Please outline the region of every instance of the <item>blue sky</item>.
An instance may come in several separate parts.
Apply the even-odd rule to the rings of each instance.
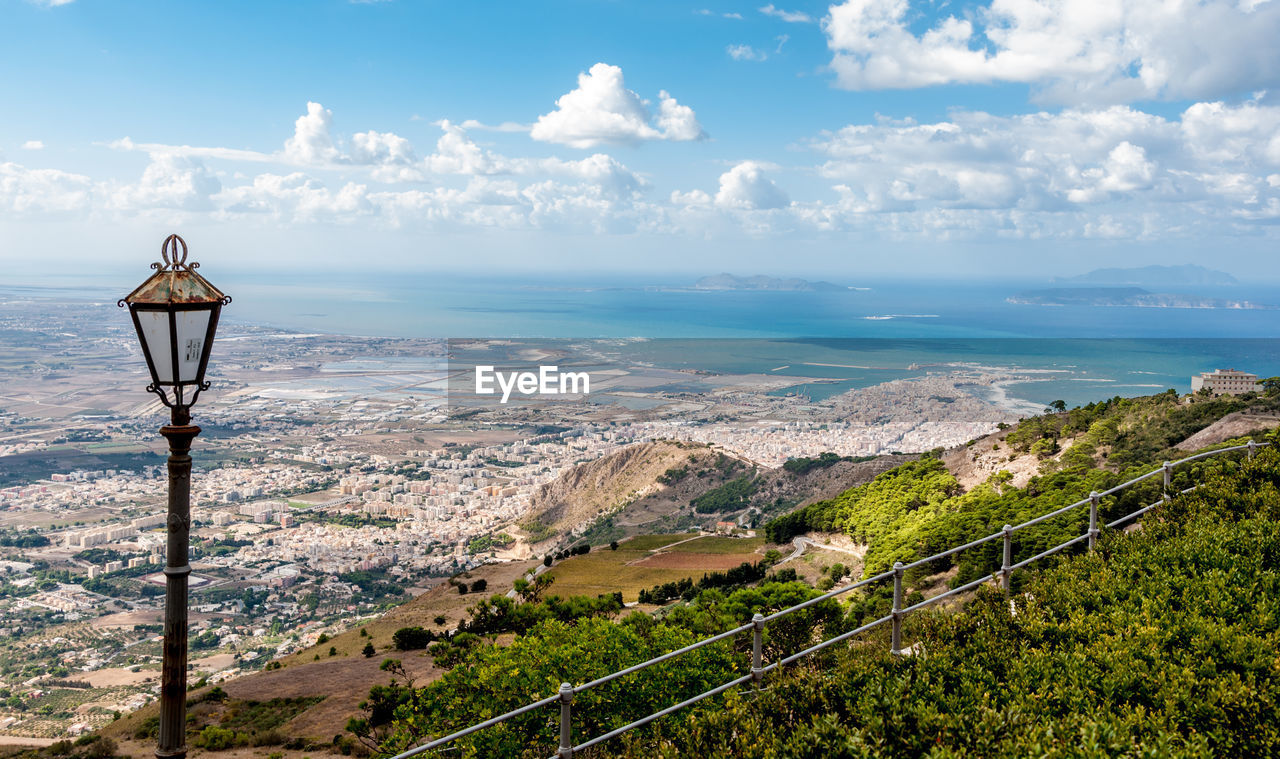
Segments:
[[[18,273],[39,270],[53,253],[90,268],[133,259],[175,229],[234,264],[405,266],[424,271],[706,271],[963,275],[1072,273],[1097,265],[1202,262],[1274,279],[1280,190],[1280,0],[990,0],[986,2],[855,0],[830,5],[654,2],[449,3],[414,0],[288,3],[0,2],[0,103],[0,259]]]

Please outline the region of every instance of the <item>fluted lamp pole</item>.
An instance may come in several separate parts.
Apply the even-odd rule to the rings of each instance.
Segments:
[[[162,261],[150,265],[156,272],[117,305],[128,306],[152,380],[145,390],[156,394],[171,413],[171,422],[158,430],[168,441],[170,452],[167,464],[169,479],[167,530],[166,590],[159,737],[155,756],[159,759],[185,758],[186,684],[188,638],[187,623],[189,561],[191,445],[201,428],[190,423],[190,408],[209,385],[204,378],[221,308],[232,300],[197,273],[198,263],[187,263],[188,246],[179,235],[169,235],[162,245]]]

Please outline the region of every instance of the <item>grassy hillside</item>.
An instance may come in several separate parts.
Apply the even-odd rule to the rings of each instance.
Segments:
[[[918,755],[975,720],[991,741],[959,753],[1021,755],[1018,741],[1060,740],[1068,747],[1097,738],[1102,752],[1142,743],[1133,735],[1157,735],[1193,752],[1249,743],[1233,732],[1198,743],[1187,733],[1163,733],[1188,723],[1184,677],[1151,675],[1162,666],[1185,667],[1207,655],[1189,641],[1197,634],[1250,640],[1274,635],[1276,614],[1238,615],[1252,583],[1266,588],[1276,560],[1271,544],[1250,545],[1247,555],[1194,553],[1217,542],[1263,531],[1250,512],[1239,525],[1199,543],[1191,536],[1166,553],[1147,541],[1176,537],[1187,516],[1159,532],[1155,517],[1136,538],[1111,537],[1102,555],[1065,557],[1072,569],[1052,580],[1068,589],[1056,593],[1028,572],[1017,576],[1019,624],[1036,622],[1038,638],[1012,638],[1007,606],[1000,598],[979,598],[971,610],[951,619],[942,612],[912,618],[911,635],[924,637],[927,662],[946,640],[967,657],[987,652],[976,670],[950,658],[942,671],[969,672],[962,680],[940,678],[939,685],[959,692],[921,690],[941,700],[906,713],[904,725],[920,724],[926,714],[947,729],[929,732],[900,755]],[[1036,419],[1007,433],[1006,444],[1041,458],[1040,472],[1019,489],[998,475],[966,492],[936,456],[925,457],[768,525],[770,540],[780,542],[808,529],[839,530],[870,544],[866,571],[971,540],[1116,484],[1178,453],[1174,446],[1222,416],[1250,406],[1275,405],[1276,397],[1184,400],[1165,395],[1114,401]],[[684,633],[711,634],[746,621],[754,611],[780,608],[817,592],[806,585],[777,578],[754,587],[703,590],[691,603],[665,608],[659,620],[635,614],[616,624],[597,617],[587,626],[564,620],[530,629],[511,646],[480,646],[440,680],[406,698],[386,747],[397,747],[474,722],[552,692],[559,681],[578,682],[643,658],[654,634],[685,641]],[[809,610],[812,616],[770,628],[765,639],[769,655],[782,655],[858,625],[888,609],[887,585],[838,605],[828,602]],[[815,692],[826,676],[798,685],[810,698],[780,699],[784,722],[759,726],[750,740],[767,746],[766,731],[785,736],[790,726],[810,721],[840,737],[843,724],[818,718],[839,690],[879,694],[869,707],[854,697],[850,715],[878,713],[875,729],[889,729],[885,709],[901,700],[868,674],[853,687],[830,683],[831,693]],[[696,692],[695,685],[741,676],[748,658],[745,639],[710,647],[696,679],[674,662],[646,672],[644,685],[668,694],[667,704]],[[1206,460],[1179,470],[1175,486],[1215,479],[1220,492],[1249,488],[1266,504],[1274,497],[1278,458],[1274,453],[1246,470],[1238,456]],[[689,740],[681,755],[733,755],[745,745],[714,740],[735,734],[708,707],[691,712],[715,727],[683,733],[664,726],[636,737],[636,756],[674,750],[653,735]],[[982,576],[999,566],[997,543],[920,569],[907,578],[909,598]],[[631,698],[635,678],[593,695],[584,733],[605,731],[645,713],[651,698]],[[480,755],[508,752],[535,754],[554,741],[554,724],[534,717],[469,743]],[[1094,718],[1091,710],[1127,698],[1123,685],[1147,687],[1143,709],[1169,711],[1154,728],[1131,709],[1101,737],[1071,731]],[[1271,701],[1271,691],[1230,690],[1241,663],[1231,658],[1195,669],[1196,676],[1224,681],[1207,695],[1236,702],[1256,718]],[[1015,561],[1083,532],[1086,509],[1018,534]],[[819,752],[804,748],[822,736],[814,733],[757,755],[874,755],[897,750],[889,739],[866,744],[838,739]],[[981,709],[1004,679],[1023,688],[1058,678],[1069,687],[1039,691],[1016,703],[1024,716]],[[1127,512],[1158,498],[1158,480],[1103,502],[1104,520]],[[1059,733],[1033,730],[1034,701],[1061,691]],[[858,657],[825,663],[883,676],[885,641],[875,640],[866,663]],[[1219,575],[1241,561],[1252,564],[1233,579],[1244,589],[1214,605],[1225,587]],[[1186,652],[1151,654],[1151,630],[1177,632],[1167,645],[1187,645]],[[1041,648],[1044,656],[1015,671],[1000,668],[1001,657],[1022,655]],[[1130,637],[1137,648],[1078,672],[1075,665],[1126,644]],[[1214,576],[1193,593],[1166,599],[1179,585],[1193,584],[1203,572]],[[1201,509],[1189,530],[1193,533],[1225,515]],[[504,670],[516,679],[502,682],[499,700],[487,679]],[[1254,658],[1249,677],[1274,674]],[[1107,569],[1097,562],[1121,554],[1129,557]],[[1111,664],[1138,667],[1133,673],[1110,673]],[[1051,600],[1067,607],[1039,606],[1035,599]],[[1148,573],[1167,576],[1148,588]],[[594,654],[615,648],[603,663]],[[1070,577],[1091,591],[1065,585]]]
[[[1011,606],[999,592],[983,590],[958,613],[924,612],[910,617],[905,639],[921,644],[919,656],[889,656],[885,628],[769,677],[765,691],[736,690],[613,742],[599,755],[733,757],[1273,756],[1280,754],[1280,667],[1280,455],[1267,451],[1253,464],[1210,477],[1208,486],[1147,518],[1138,532],[1106,533],[1097,553],[1066,558],[1032,573]],[[595,616],[576,622],[548,620],[506,646],[479,646],[442,678],[424,689],[400,691],[395,721],[383,734],[386,750],[403,748],[552,693],[561,681],[582,682],[746,620],[753,611],[783,608],[815,593],[799,583],[769,581],[729,593],[705,590],[694,605],[672,607],[660,621],[637,613],[617,623]],[[745,673],[748,651],[741,642],[717,644],[575,698],[575,737],[582,741]],[[463,755],[541,757],[556,745],[556,723],[548,709],[463,740]],[[772,660],[853,626],[852,615],[830,600],[769,627],[764,657]]]
[[[908,658],[888,656],[882,640],[845,650],[774,680],[760,696],[741,691],[686,720],[674,719],[627,745],[626,756],[773,757],[1038,757],[1280,756],[1280,665],[1280,457],[1269,451],[1254,465],[1212,479],[1211,484],[1146,520],[1141,531],[1108,537],[1095,554],[1075,557],[1031,578],[1011,609],[999,593],[983,593],[960,614],[923,616],[908,626],[908,638],[922,643],[924,655]]]
[[[1004,524],[1014,524],[1087,497],[1091,491],[1102,491],[1186,453],[1175,446],[1226,415],[1244,409],[1273,411],[1280,407],[1280,392],[1265,396],[1180,398],[1171,392],[1143,398],[1117,399],[1027,420],[1002,436],[1010,457],[1033,456],[1040,458],[1039,472],[1022,487],[1014,487],[1009,473],[998,471],[967,492],[936,455],[906,464],[865,484],[772,521],[765,526],[766,538],[778,544],[810,531],[840,531],[869,546],[864,569],[867,574],[879,573],[899,560],[907,562],[999,531]],[[1084,532],[1088,510],[1081,509],[1019,533],[1015,545],[1015,562]],[[957,584],[982,576],[1000,567],[999,543],[994,543],[923,569],[930,575],[958,567]],[[1103,500],[1099,515],[1107,521],[1159,499],[1159,480],[1154,479]],[[1234,466],[1231,461],[1212,459],[1177,469],[1174,484],[1181,489],[1211,471]]]

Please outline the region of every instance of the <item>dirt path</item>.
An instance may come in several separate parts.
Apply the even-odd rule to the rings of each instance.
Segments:
[[[808,547],[815,550],[832,551],[847,554],[861,560],[865,554],[865,549],[861,551],[827,544],[820,544],[805,535],[793,539],[792,543],[795,548],[792,554],[778,562],[775,566],[779,566],[802,556]]]
[[[49,739],[41,738],[0,735],[0,746],[29,746],[44,747],[52,745],[58,739]]]

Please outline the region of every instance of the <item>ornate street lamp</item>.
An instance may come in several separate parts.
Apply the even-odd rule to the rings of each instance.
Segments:
[[[197,273],[198,263],[187,263],[188,247],[179,235],[170,235],[162,245],[162,262],[150,265],[157,271],[129,295],[119,301],[118,306],[128,306],[153,381],[145,388],[158,396],[171,413],[171,423],[159,428],[169,445],[168,471],[169,479],[167,531],[166,592],[161,692],[161,713],[157,759],[185,758],[188,576],[191,572],[189,560],[191,444],[201,428],[190,424],[190,409],[200,392],[210,387],[204,378],[220,312],[231,300]]]

